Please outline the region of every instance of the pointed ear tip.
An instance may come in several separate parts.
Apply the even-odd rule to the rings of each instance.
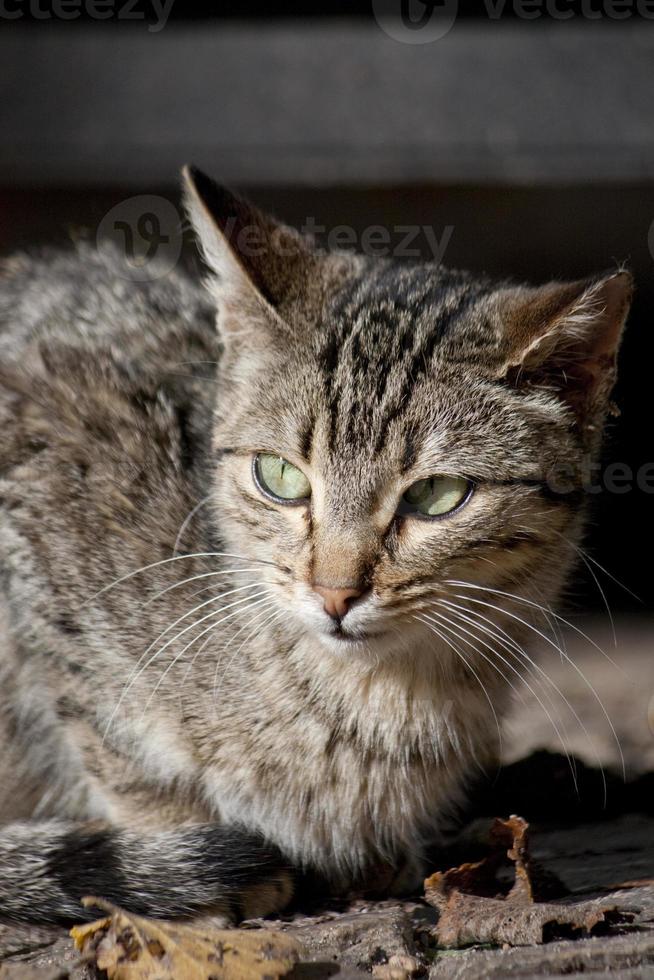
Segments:
[[[188,187],[192,188],[196,188],[199,183],[203,181],[208,182],[210,178],[208,178],[194,163],[185,163],[181,169],[181,175],[183,183]]]
[[[622,268],[603,277],[601,281],[603,287],[612,293],[614,297],[626,307],[630,303],[635,289],[635,283],[633,275],[629,269]]]
[[[596,281],[604,283],[612,283],[625,289],[633,287],[634,283],[634,278],[632,273],[627,267],[622,267],[615,270],[608,271],[598,276]]]
[[[241,201],[240,195],[235,191],[216,181],[192,163],[186,163],[181,169],[182,184],[187,195],[193,195],[212,211],[221,212],[228,206],[234,206]]]

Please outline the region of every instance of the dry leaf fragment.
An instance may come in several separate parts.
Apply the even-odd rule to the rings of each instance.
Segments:
[[[515,881],[507,897],[508,900],[513,900],[521,904],[527,904],[535,901],[534,886],[532,879],[534,875],[534,871],[528,848],[528,824],[523,818],[513,815],[508,820],[496,819],[491,828],[490,835],[491,844],[499,854],[504,848],[507,858],[514,864]]]
[[[536,901],[535,897],[552,891],[553,880],[530,858],[528,844],[528,824],[522,818],[514,816],[506,820],[496,819],[490,833],[491,853],[483,860],[436,873],[425,881],[425,898],[441,913],[434,932],[439,945],[452,948],[481,943],[506,944],[514,946],[539,944],[561,938],[581,938],[606,932],[613,923],[631,921],[631,915],[593,901],[570,904],[556,904]],[[509,887],[498,878],[498,871],[508,865],[513,869],[514,881]]]
[[[541,903],[523,904],[507,899],[496,899],[472,895],[454,891],[448,896],[435,929],[436,938],[440,946],[453,948],[482,943],[517,946],[536,945],[560,939],[574,939],[605,934],[613,924],[630,920],[631,916],[613,907],[602,906],[593,901],[568,904]]]
[[[109,913],[105,919],[71,929],[71,934],[78,948],[95,960],[98,969],[106,971],[110,980],[274,980],[288,975],[300,958],[301,947],[295,940],[282,933],[263,930],[221,930],[168,921],[150,919],[130,914],[100,899],[85,898],[84,905],[99,908]]]

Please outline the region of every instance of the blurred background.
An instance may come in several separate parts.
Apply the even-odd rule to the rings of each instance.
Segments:
[[[106,232],[132,236],[176,250],[179,233],[178,170],[188,159],[293,224],[338,237],[338,245],[382,247],[371,228],[381,226],[391,249],[404,247],[473,271],[537,281],[581,277],[628,262],[639,285],[622,357],[617,400],[623,414],[611,422],[606,458],[634,474],[619,489],[597,491],[586,549],[604,569],[582,567],[570,593],[572,615],[602,610],[606,599],[614,612],[640,616],[653,606],[654,446],[651,431],[653,341],[651,323],[654,216],[654,4],[643,0],[487,0],[473,4],[411,0],[316,0],[312,3],[204,3],[179,0],[1,0],[0,13],[0,251]]]

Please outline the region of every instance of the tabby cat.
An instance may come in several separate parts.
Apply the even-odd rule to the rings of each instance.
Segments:
[[[517,687],[542,680],[522,648],[571,570],[583,522],[582,463],[597,455],[632,285],[624,270],[582,282],[531,287],[487,280],[437,266],[326,251],[191,169],[184,174],[188,212],[209,270],[208,289],[180,270],[147,282],[131,282],[121,257],[104,249],[19,255],[3,261],[0,288],[0,916],[41,921],[80,919],[82,896],[94,893],[132,910],[162,916],[266,914],[287,906],[299,874],[314,873],[331,889],[409,890],[421,879],[423,850],[449,826],[473,776],[495,764],[501,716]]]

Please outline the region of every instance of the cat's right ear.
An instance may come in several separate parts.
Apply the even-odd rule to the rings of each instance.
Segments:
[[[212,273],[211,287],[221,308],[221,328],[223,332],[237,331],[242,337],[245,328],[244,317],[248,315],[286,332],[290,331],[309,280],[318,260],[318,253],[310,241],[298,232],[257,209],[243,198],[217,184],[195,167],[187,166],[182,170],[185,206],[194,229],[204,258]]]

